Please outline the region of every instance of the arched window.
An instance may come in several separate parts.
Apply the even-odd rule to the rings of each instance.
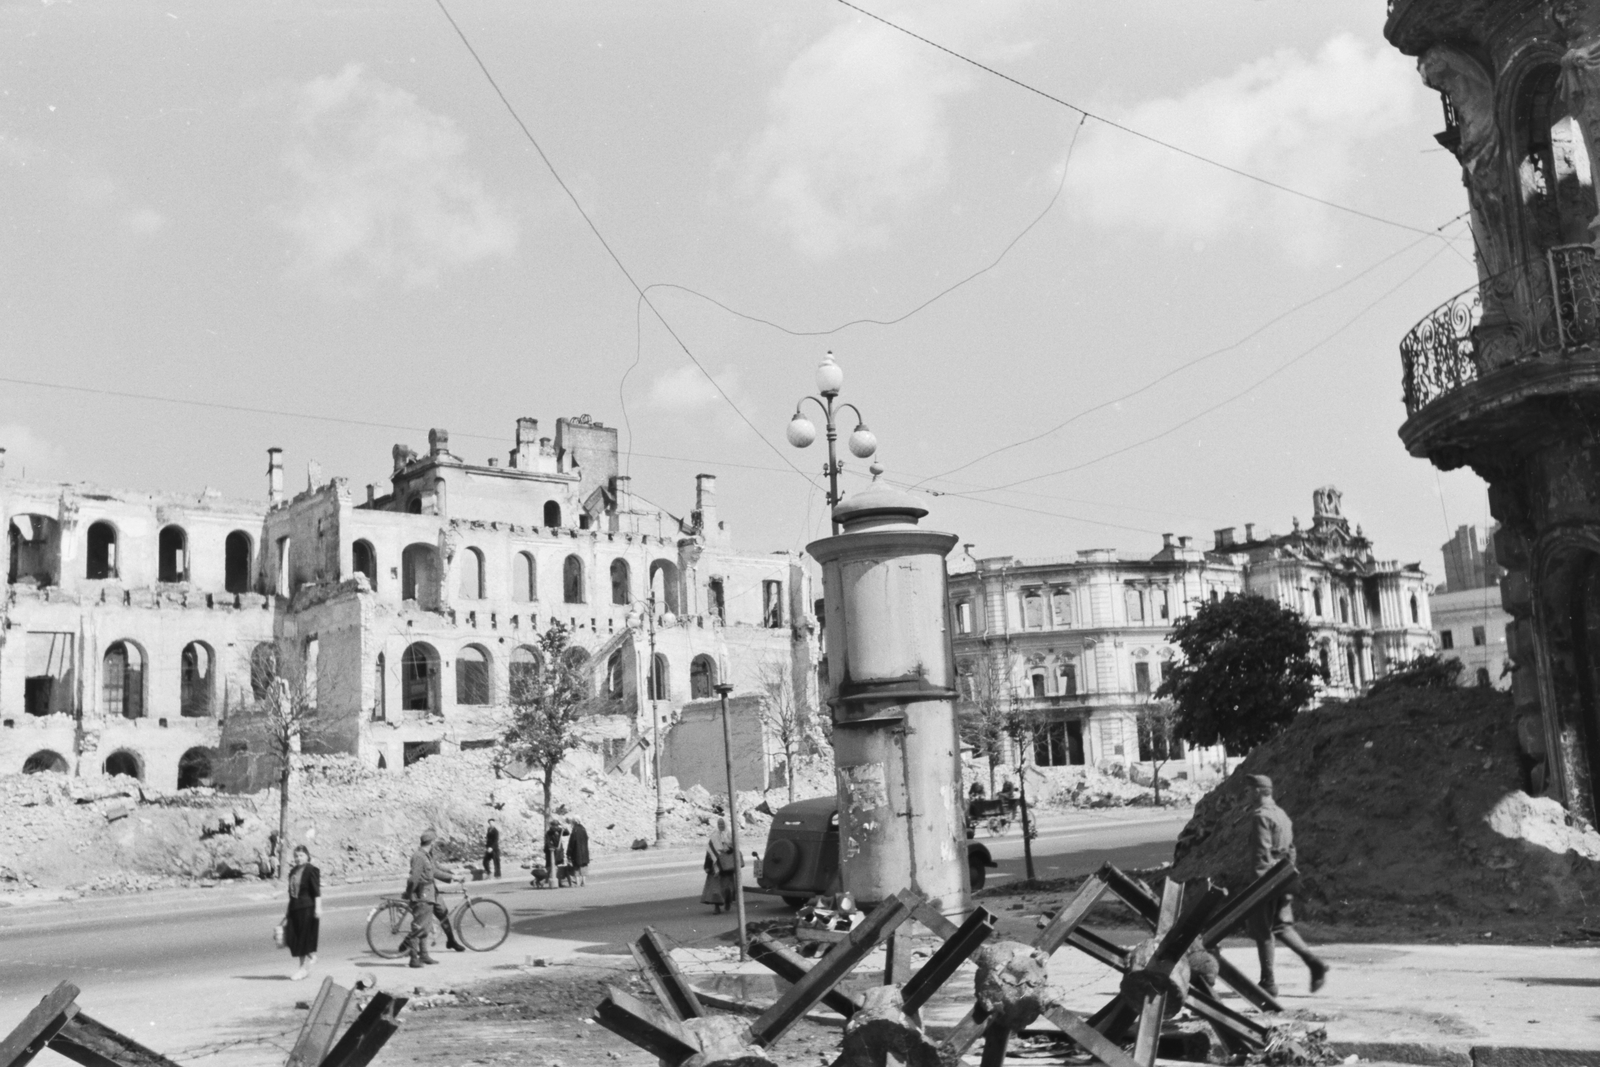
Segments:
[[[1420,620],[1419,609],[1419,605],[1417,597],[1414,594],[1410,597],[1409,604],[1411,620],[1413,624],[1419,624]]]
[[[1339,611],[1341,624],[1350,622],[1349,605],[1349,601],[1347,597],[1341,595],[1339,599]]]
[[[624,685],[622,652],[618,650],[613,652],[607,661],[607,672],[606,691],[608,696],[615,697],[622,697]]]
[[[484,583],[484,556],[478,548],[469,546],[460,552],[460,571],[459,594],[464,599],[483,599],[485,594]]]
[[[647,684],[650,700],[664,701],[669,699],[670,683],[670,668],[666,655],[657,652],[652,658],[652,667]]]
[[[538,650],[530,646],[522,645],[515,648],[511,655],[509,667],[510,701],[515,704],[526,704],[531,702],[538,692],[540,679],[542,672],[542,657]]]
[[[1072,593],[1066,589],[1055,589],[1052,593],[1051,602],[1054,625],[1058,627],[1070,627],[1073,622],[1073,612]]]
[[[113,579],[118,577],[117,546],[117,532],[109,522],[98,521],[89,526],[87,533],[86,574],[87,579]]]
[[[210,717],[213,713],[215,678],[215,658],[209,646],[201,642],[191,642],[182,649],[180,660],[180,714],[184,717]]]
[[[407,514],[422,514],[422,502],[420,498],[413,497],[408,503],[406,507]]]
[[[372,721],[386,721],[386,694],[387,688],[386,665],[386,654],[380,651],[376,657],[374,667],[372,717]]]
[[[708,583],[708,609],[710,614],[716,621],[726,623],[725,591],[723,578],[711,578]]]
[[[561,524],[561,509],[558,502],[552,500],[546,502],[543,509],[544,526],[550,528],[559,528]]]
[[[169,525],[162,528],[158,535],[158,582],[185,582],[188,576],[187,553],[187,536],[183,528],[176,525]]]
[[[1331,681],[1331,662],[1329,648],[1325,645],[1319,646],[1319,656],[1320,670],[1323,681],[1326,683]]]
[[[1477,686],[1488,689],[1491,685],[1490,671],[1486,668],[1481,667],[1477,669],[1475,677]]]
[[[50,750],[40,750],[29,756],[23,764],[23,774],[51,773],[68,774],[70,769],[65,758],[58,753]]]
[[[1322,593],[1320,584],[1314,584],[1312,588],[1313,610],[1313,614],[1317,616],[1321,616],[1323,612]]]
[[[580,604],[586,602],[582,559],[575,555],[568,555],[563,563],[563,580],[564,602],[571,604]]]
[[[120,749],[108,755],[103,765],[103,772],[108,776],[123,775],[139,779],[143,777],[142,762],[136,754],[126,749]]]
[[[655,599],[655,609],[658,613],[665,612],[681,614],[679,569],[673,561],[658,559],[651,563],[649,571],[651,587],[651,594]]]
[[[626,560],[619,558],[613,560],[610,566],[611,590],[612,604],[626,606],[632,602],[630,567]]]
[[[433,607],[438,585],[438,554],[435,546],[425,543],[414,543],[405,547],[402,553],[402,600],[416,600],[421,607]]]
[[[515,555],[513,563],[513,599],[519,602],[531,602],[537,600],[537,571],[535,559],[530,552],[522,551]]]
[[[458,651],[456,662],[456,703],[460,705],[479,706],[491,704],[490,683],[490,663],[487,653],[481,646],[469,645]]]
[[[561,661],[565,669],[572,672],[577,683],[582,690],[587,693],[592,689],[592,680],[589,669],[590,659],[590,653],[585,649],[573,646],[566,649],[561,656]]]
[[[225,540],[225,560],[224,589],[230,593],[246,593],[250,591],[251,581],[251,566],[253,543],[249,534],[239,530],[229,532]]]
[[[371,589],[376,590],[378,585],[378,570],[375,550],[371,543],[363,539],[358,539],[352,543],[352,569],[354,573],[364,575]]]
[[[137,646],[125,641],[117,641],[108,647],[103,659],[102,672],[103,714],[108,717],[141,718],[144,714],[144,656]]]
[[[717,674],[715,661],[709,656],[702,654],[694,658],[691,663],[690,676],[691,699],[706,699],[712,697],[717,683]]]
[[[1359,684],[1356,655],[1353,649],[1347,649],[1346,654],[1347,677],[1349,684],[1353,686]]]
[[[437,713],[440,708],[437,691],[439,668],[439,656],[432,646],[424,642],[413,642],[403,652],[401,666],[402,696],[402,708],[407,711],[418,711],[426,713]]]
[[[267,700],[278,677],[276,645],[270,642],[260,642],[253,647],[250,655],[252,696],[258,702]]]
[[[1592,238],[1587,227],[1597,211],[1588,154],[1581,125],[1570,115],[1559,87],[1560,69],[1552,63],[1531,71],[1521,85],[1516,102],[1515,139],[1519,184],[1525,206],[1528,234],[1537,252],[1571,244],[1587,244]]]
[[[177,788],[181,790],[210,786],[212,782],[212,763],[210,750],[202,747],[195,747],[184,752],[178,763]]]

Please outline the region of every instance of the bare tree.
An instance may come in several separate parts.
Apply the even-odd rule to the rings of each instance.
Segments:
[[[989,771],[989,793],[992,797],[996,791],[998,768],[1004,763],[1010,700],[1009,687],[1004,676],[1010,654],[1001,650],[989,650],[980,659],[964,663],[965,670],[960,675],[964,692],[959,722],[962,740],[986,760]]]
[[[316,697],[307,681],[305,665],[285,656],[282,642],[266,646],[265,654],[251,656],[251,690],[256,696],[254,707],[268,752],[275,762],[280,796],[280,806],[275,858],[276,870],[281,872],[287,869],[290,796],[294,757],[302,751],[304,742],[318,732]]]
[[[778,743],[785,755],[789,803],[795,802],[795,761],[805,736],[809,715],[803,699],[796,693],[790,663],[785,657],[769,656],[758,664],[758,682],[761,688],[763,724],[769,736]]]
[[[1031,882],[1037,880],[1031,842],[1039,836],[1031,815],[1027,791],[1027,778],[1032,762],[1030,757],[1038,741],[1044,723],[1039,715],[1025,708],[1017,707],[1015,700],[1010,700],[1006,720],[1006,732],[1017,745],[1017,774],[1019,786],[1019,807],[1022,826],[1026,879]]]
[[[1171,700],[1160,699],[1149,701],[1141,705],[1135,714],[1142,760],[1147,752],[1151,766],[1154,790],[1154,802],[1158,807],[1161,802],[1161,769],[1172,756],[1179,742],[1177,734],[1177,705]]]

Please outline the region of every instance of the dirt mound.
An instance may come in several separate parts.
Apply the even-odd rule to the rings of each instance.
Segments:
[[[1581,825],[1570,825],[1559,803],[1526,796],[1510,696],[1486,689],[1402,689],[1303,713],[1281,736],[1253,751],[1228,779],[1199,802],[1176,847],[1174,876],[1183,881],[1205,875],[1236,891],[1251,874],[1248,774],[1271,776],[1278,802],[1292,817],[1302,880],[1295,901],[1304,917],[1332,923],[1446,926],[1521,915],[1552,932],[1594,924],[1600,913],[1600,835]]]

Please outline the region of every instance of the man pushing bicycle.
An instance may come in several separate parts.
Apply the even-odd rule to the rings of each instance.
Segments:
[[[409,952],[410,967],[418,968],[439,962],[428,954],[428,944],[433,920],[437,919],[444,932],[447,948],[458,952],[467,950],[457,940],[451,927],[448,910],[438,902],[436,881],[450,882],[456,880],[456,872],[436,862],[432,854],[437,835],[431,827],[422,833],[419,847],[411,856],[409,873],[404,895],[411,908],[412,924],[401,949]]]

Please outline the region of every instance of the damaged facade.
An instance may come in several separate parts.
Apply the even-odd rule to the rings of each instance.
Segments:
[[[960,711],[970,717],[984,698],[1035,716],[1047,724],[1030,760],[1038,765],[1124,766],[1160,755],[1138,729],[1139,707],[1150,702],[1177,650],[1168,640],[1172,627],[1201,603],[1244,591],[1273,599],[1301,613],[1313,630],[1313,655],[1323,670],[1318,699],[1355,697],[1377,677],[1433,648],[1427,590],[1421,566],[1376,560],[1369,540],[1342,517],[1339,491],[1327,486],[1313,493],[1313,525],[1284,535],[1256,534],[1255,525],[1217,530],[1210,551],[1193,547],[1190,538],[1166,536],[1163,548],[1149,559],[1124,559],[1111,549],[1080,550],[1073,559],[1026,560],[1004,557],[976,560],[974,567],[950,575],[950,628],[961,681]],[[1219,755],[1183,751],[1180,743],[1169,758],[1188,761],[1196,777]]]
[[[514,677],[539,667],[538,637],[558,620],[572,632],[569,656],[588,664],[597,691],[617,713],[594,718],[589,732],[614,769],[647,775],[653,710],[665,734],[682,705],[725,681],[746,693],[785,675],[805,700],[813,698],[815,649],[808,574],[797,554],[738,554],[717,511],[714,476],[697,476],[693,512],[679,520],[635,497],[618,467],[617,431],[583,417],[558,420],[554,439],[539,436],[535,419],[521,419],[508,461],[469,462],[452,453],[445,430],[432,430],[425,454],[397,444],[388,484],[353,493],[345,478],[324,479],[312,463],[304,492],[287,496],[280,450],[269,450],[267,504],[87,491],[81,487],[0,481],[0,501],[8,526],[4,644],[0,646],[0,772],[51,768],[79,774],[132,773],[163,789],[218,778],[235,787],[252,788],[268,775],[256,706],[273,677],[293,678],[317,709],[306,749],[354,754],[373,767],[396,768],[444,749],[491,746],[501,728]]]
[[[1494,539],[1502,605],[1512,621],[1506,633],[1520,741],[1531,765],[1529,788],[1559,798],[1575,816],[1600,820],[1595,777],[1600,770],[1600,443],[1595,427],[1600,398],[1600,257],[1595,245],[1597,149],[1600,145],[1600,5],[1569,0],[1497,0],[1469,5],[1442,0],[1391,0],[1384,34],[1399,51],[1417,58],[1421,79],[1443,97],[1443,129],[1435,138],[1457,158],[1470,210],[1479,283],[1426,315],[1400,343],[1406,420],[1399,432],[1408,452],[1446,470],[1469,467],[1489,483],[1490,512],[1501,526]]]

